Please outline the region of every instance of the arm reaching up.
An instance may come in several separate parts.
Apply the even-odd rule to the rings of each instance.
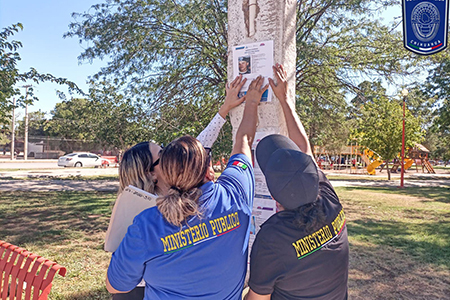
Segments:
[[[285,117],[288,130],[289,138],[297,144],[301,151],[313,157],[313,159],[315,162],[312,152],[308,137],[304,128],[298,116],[295,111],[295,105],[288,103],[287,99],[288,93],[287,73],[284,69],[282,65],[278,64],[275,66],[273,66],[275,77],[277,81],[276,83],[269,77],[269,83],[272,88],[273,92],[280,102]]]
[[[239,91],[245,83],[247,79],[245,77],[242,81],[242,76],[238,75],[231,83],[226,84],[226,96],[225,100],[223,104],[220,108],[218,112],[210,122],[206,128],[199,134],[197,138],[205,148],[211,148],[216,140],[221,129],[226,121],[226,117],[230,110],[234,108],[240,104],[245,100],[245,96],[240,98],[238,96]]]
[[[236,136],[235,143],[232,151],[231,156],[238,153],[242,153],[246,155],[251,159],[251,145],[253,141],[255,135],[257,119],[257,109],[261,99],[262,94],[267,90],[269,85],[262,87],[264,79],[261,75],[251,82],[246,95],[246,99],[244,111],[241,123],[237,131]]]

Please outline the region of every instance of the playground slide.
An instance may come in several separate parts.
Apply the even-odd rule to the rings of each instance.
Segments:
[[[370,175],[375,175],[376,173],[375,169],[377,169],[375,168],[382,164],[382,161],[378,160],[373,161],[369,166],[368,164],[367,171]]]
[[[404,169],[407,170],[411,167],[414,162],[414,160],[412,159],[405,159]]]

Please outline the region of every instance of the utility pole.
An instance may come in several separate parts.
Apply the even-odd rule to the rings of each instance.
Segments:
[[[24,145],[24,160],[27,160],[28,152],[28,105],[26,102],[25,111],[25,121]],[[26,86],[22,86],[26,89],[26,96],[25,101],[27,101],[28,95],[28,88],[33,87],[30,85],[24,85]]]
[[[17,99],[13,98],[13,103],[12,120],[11,141],[10,154],[11,160],[15,160],[15,110],[16,100]]]
[[[403,101],[403,110],[402,129],[402,140],[401,159],[401,173],[400,188],[404,188],[404,176],[405,168],[404,170],[405,150],[405,112],[406,100],[408,95],[408,91],[407,89],[403,89],[402,91]]]

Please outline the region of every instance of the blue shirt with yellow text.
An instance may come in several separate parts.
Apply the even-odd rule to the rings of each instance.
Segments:
[[[135,218],[119,248],[113,253],[108,271],[109,283],[118,291],[128,291],[134,288],[143,278],[146,282],[145,299],[212,299],[240,299],[246,273],[249,226],[254,193],[254,175],[250,160],[246,155],[236,154],[231,157],[225,170],[215,183],[209,182],[201,186],[202,194],[199,200],[201,216],[191,217],[182,228],[169,224],[156,207],[145,210]]]

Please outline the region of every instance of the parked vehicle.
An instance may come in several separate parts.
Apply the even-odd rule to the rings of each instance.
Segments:
[[[58,166],[69,167],[96,167],[106,163],[104,162],[106,161],[97,155],[92,153],[83,152],[79,152],[81,153],[74,153],[68,154],[59,158],[58,161]],[[105,162],[108,163],[109,165],[109,160]]]

